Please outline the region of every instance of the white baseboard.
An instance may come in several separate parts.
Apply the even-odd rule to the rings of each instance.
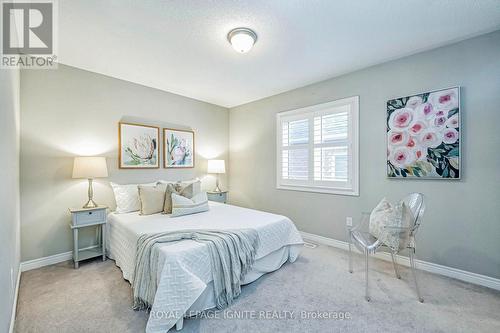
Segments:
[[[10,322],[9,333],[13,333],[14,331],[15,321],[17,308],[17,304],[19,289],[20,282],[21,270],[20,265],[18,269],[18,274],[16,284],[15,292],[14,297],[11,314],[11,320]]]
[[[21,271],[23,272],[39,268],[46,266],[51,265],[70,260],[72,259],[72,251],[54,255],[35,259],[22,262],[21,265]]]
[[[483,286],[497,290],[500,290],[500,279],[466,271],[417,259],[415,260],[417,268],[429,272],[445,276],[474,284]],[[348,250],[348,243],[346,242],[300,231],[303,238],[322,244],[345,250]],[[407,267],[410,267],[409,257],[397,255],[397,259],[398,263]],[[373,256],[377,258],[388,261],[392,261],[390,253],[384,252],[380,252]]]
[[[50,256],[35,259],[22,262],[20,266],[22,268],[19,270],[23,272],[39,268],[46,266],[55,264],[70,260],[72,260],[73,256],[73,251],[68,251],[70,252],[66,252]],[[95,245],[80,250],[85,250],[95,248],[99,245]]]

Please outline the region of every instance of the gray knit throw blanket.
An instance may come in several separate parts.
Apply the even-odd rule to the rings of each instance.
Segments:
[[[157,244],[189,239],[208,245],[211,260],[216,308],[225,309],[241,292],[241,283],[245,275],[251,268],[255,260],[255,256],[260,242],[257,231],[252,229],[242,229],[240,230],[207,230],[177,231],[143,235],[138,239],[134,273],[132,282],[134,301],[133,310],[150,310],[153,304],[157,288],[157,273],[160,249]]]

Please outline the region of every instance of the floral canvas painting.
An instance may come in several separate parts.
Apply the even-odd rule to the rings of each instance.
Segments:
[[[119,168],[159,168],[159,128],[157,127],[137,124],[123,123],[119,123]]]
[[[389,100],[387,104],[387,172],[389,178],[460,179],[460,139],[460,110],[459,87],[435,91]]]
[[[194,167],[194,132],[192,131],[170,129],[164,128],[164,168],[189,168]]]

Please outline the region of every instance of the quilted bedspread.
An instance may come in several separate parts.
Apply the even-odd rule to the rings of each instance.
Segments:
[[[288,245],[298,245],[303,243],[302,238],[291,220],[284,216],[264,212],[235,206],[210,202],[210,210],[206,212],[178,217],[171,217],[167,215],[157,214],[146,216],[140,216],[137,212],[124,214],[111,213],[108,218],[107,231],[107,240],[108,256],[116,261],[117,265],[121,268],[124,278],[131,281],[135,264],[136,245],[139,237],[144,234],[181,230],[212,229],[226,230],[251,228],[257,230],[260,240],[260,245],[257,251],[256,260],[264,257]],[[178,242],[163,244],[159,244],[160,250],[158,273],[158,287],[145,332],[166,332],[179,320],[202,293],[212,280],[212,271],[207,245],[190,240],[183,240]]]

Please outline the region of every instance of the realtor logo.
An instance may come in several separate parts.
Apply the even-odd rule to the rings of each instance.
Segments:
[[[2,1],[2,58],[1,65],[5,68],[19,67],[26,68],[56,68],[57,64],[55,62],[56,57],[54,53],[55,39],[54,29],[55,25],[55,5],[54,1],[44,0],[39,1]]]

